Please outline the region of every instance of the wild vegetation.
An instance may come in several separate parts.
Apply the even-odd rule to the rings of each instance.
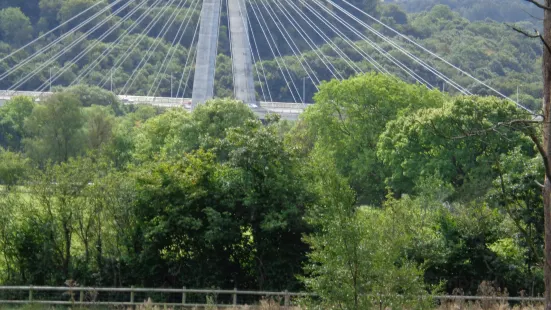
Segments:
[[[541,199],[536,181],[542,168],[524,128],[493,127],[524,116],[513,104],[490,97],[452,97],[379,74],[370,74],[343,81],[324,84],[316,96],[316,105],[309,107],[298,123],[290,124],[272,115],[263,125],[245,105],[231,100],[214,100],[190,113],[178,109],[157,112],[153,107],[129,108],[121,105],[106,92],[82,86],[57,93],[39,105],[24,97],[16,97],[0,109],[2,145],[0,175],[4,188],[1,223],[2,280],[4,284],[58,284],[73,278],[86,285],[202,287],[291,290],[312,289],[329,303],[349,304],[361,309],[375,302],[365,293],[410,295],[413,303],[433,285],[449,292],[457,288],[472,293],[486,279],[514,294],[538,295],[542,289],[542,224]],[[85,106],[83,98],[96,104]]]
[[[320,297],[312,301],[314,307],[351,309],[390,308],[425,309],[436,307],[430,295],[444,293],[476,294],[482,282],[495,291],[506,289],[510,295],[538,296],[543,293],[543,205],[541,193],[542,162],[532,141],[539,129],[520,121],[532,117],[509,101],[489,96],[461,96],[371,72],[322,83],[313,97],[315,104],[308,107],[297,122],[289,123],[272,114],[262,121],[244,104],[230,99],[215,99],[189,113],[183,110],[123,105],[111,91],[82,84],[56,89],[53,95],[38,103],[27,97],[14,97],[0,108],[0,284],[60,285],[70,278],[83,285],[108,286],[177,287],[313,291]],[[495,22],[470,22],[444,6],[435,6],[430,11],[408,16],[394,6],[378,6],[376,12],[469,70],[484,74],[484,79],[510,95],[520,83],[522,101],[534,108],[542,94],[536,71],[542,47]],[[18,31],[29,30],[28,39],[62,21],[62,17],[81,5],[89,5],[88,0],[38,1],[0,11],[26,20]],[[11,33],[0,17],[1,50],[6,53],[18,45]],[[135,84],[137,92],[150,88],[145,76]],[[187,55],[184,49],[172,66],[179,67]],[[66,86],[82,67],[77,64],[67,78]],[[107,62],[96,73],[97,78],[107,76]],[[276,72],[269,82],[281,89]],[[17,61],[11,58],[3,64],[5,70]],[[46,18],[46,8],[51,9],[55,18]],[[223,67],[226,56],[220,55],[218,65]],[[366,9],[375,2],[362,1]],[[124,81],[127,72],[115,77]],[[15,5],[1,0],[0,6]]]

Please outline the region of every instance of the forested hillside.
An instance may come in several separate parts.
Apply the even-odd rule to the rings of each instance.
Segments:
[[[187,78],[188,73],[193,74],[194,48],[192,42],[194,27],[190,26],[184,32],[180,47],[171,49],[178,27],[178,21],[190,18],[192,26],[197,22],[199,11],[194,5],[179,11],[173,3],[166,11],[161,3],[152,10],[142,7],[124,23],[137,26],[115,46],[111,46],[125,31],[118,28],[100,42],[96,42],[109,26],[117,23],[133,6],[127,7],[103,26],[57,58],[52,59],[60,50],[80,36],[71,35],[55,48],[40,55],[36,60],[21,67],[0,81],[0,88],[7,89],[14,85],[26,90],[47,89],[51,72],[55,77],[54,85],[65,86],[82,82],[110,88],[112,78],[114,93],[167,96],[171,94],[171,79],[186,97],[190,97],[193,78]],[[356,2],[360,7],[380,17],[385,22],[401,31],[473,75],[488,83],[507,96],[516,96],[517,88],[520,93],[520,101],[531,108],[539,109],[541,93],[539,82],[539,57],[542,51],[538,42],[524,37],[502,23],[489,20],[472,22],[443,5],[426,5],[431,10],[409,15],[394,5],[378,4],[372,0]],[[89,0],[44,0],[26,2],[23,6],[12,1],[0,1],[0,7],[7,7],[0,12],[0,59],[30,40],[64,22],[96,2]],[[266,78],[257,76],[257,92],[261,95],[260,79],[268,84],[273,101],[289,101],[298,100],[292,96],[255,15],[258,11],[250,10],[249,15],[262,62],[254,73],[265,72]],[[230,96],[232,87],[231,71],[226,16],[222,9],[220,55],[217,62],[217,77],[216,94],[221,97]],[[293,81],[300,83],[307,75],[282,35],[275,32],[274,36],[280,51],[284,55]],[[371,38],[398,59],[416,71],[432,85],[440,89],[446,86],[441,80],[386,43],[376,38]],[[334,77],[323,61],[295,34],[298,46],[310,63],[320,80],[329,80]],[[474,93],[487,94],[487,90],[455,70],[432,59],[425,60]],[[320,38],[312,36],[343,77],[354,75],[351,67]],[[358,46],[394,74],[411,81],[409,77],[386,58],[365,42],[358,42]],[[349,54],[361,71],[370,71],[375,69],[342,40],[334,37],[335,43]],[[0,63],[0,74],[12,69],[33,51],[19,53]],[[157,16],[166,21],[175,11],[177,20],[168,30],[161,33],[162,23],[148,30],[147,25]],[[101,4],[87,14],[70,23],[67,27],[74,26],[91,14],[101,9]],[[164,39],[153,52],[148,52],[158,34]],[[166,53],[173,53],[170,63],[165,68],[161,68]],[[315,89],[312,84],[307,83],[307,97],[312,99]],[[87,46],[91,50],[73,63],[73,59]],[[326,25],[320,24],[319,28],[329,35],[334,35]],[[265,16],[264,20],[273,29],[277,29],[273,20]],[[140,70],[133,72],[144,58],[148,60]],[[405,47],[414,53],[419,52],[413,46],[403,43]],[[314,18],[311,12],[302,6],[303,14]],[[26,81],[22,79],[30,72],[36,73]],[[134,20],[143,13],[146,17],[138,22]],[[450,3],[455,10],[461,10],[457,3]],[[293,34],[293,25],[285,24],[289,31]],[[368,21],[365,16],[357,13],[357,18]],[[44,46],[49,41],[45,38],[39,46]],[[303,29],[310,29],[303,20]],[[91,26],[85,26],[80,32],[88,30]],[[107,49],[110,54],[100,57]],[[143,30],[147,36],[140,39]],[[447,91],[456,91],[447,85]],[[37,69],[37,63],[45,65]],[[165,6],[173,2],[166,1]]]
[[[127,90],[134,94],[147,94],[174,35],[153,28],[145,34],[133,33],[114,47],[115,34],[96,46],[93,53],[70,65],[51,95],[38,102],[29,97],[12,97],[0,110],[0,285],[63,285],[68,278],[86,286],[117,286],[310,291],[319,295],[304,309],[374,309],[379,308],[432,309],[431,294],[476,294],[480,285],[518,296],[540,296],[543,291],[543,207],[541,189],[544,168],[534,143],[541,133],[532,116],[509,101],[497,98],[465,76],[429,61],[479,95],[461,96],[426,74],[434,89],[370,70],[370,64],[359,58],[353,60],[367,72],[355,75],[327,45],[320,47],[348,78],[330,80],[308,91],[313,101],[296,122],[283,121],[275,114],[260,120],[246,104],[229,99],[215,99],[191,111],[125,105],[116,97],[159,33],[166,36],[153,58]],[[498,21],[470,21],[442,4],[409,16],[397,6],[367,1],[354,2],[508,95],[516,95],[518,86],[520,102],[538,110],[541,104],[540,42],[523,37]],[[0,58],[96,2],[92,0],[45,0],[24,2],[0,1],[4,9],[0,11]],[[261,51],[274,100],[292,100],[268,48]],[[216,90],[219,96],[230,95],[231,83],[227,38],[222,30]],[[119,52],[103,59],[84,82],[105,82],[108,89],[112,72],[114,93],[94,85],[69,85],[109,45]],[[58,60],[54,72],[102,35],[96,32]],[[180,46],[168,68],[179,74],[188,62],[188,49]],[[320,76],[329,80],[330,74],[312,51],[300,47]],[[32,49],[3,61],[0,74],[15,67]],[[33,90],[48,80],[49,68],[21,87]],[[298,80],[304,77],[297,60],[286,51],[285,60]],[[119,55],[128,55],[119,71],[110,72]],[[37,69],[37,63],[24,64],[19,75]],[[126,52],[136,37],[143,38],[137,49]],[[191,8],[182,11],[197,20],[198,10]],[[42,54],[37,62],[46,63],[54,51]],[[10,76],[0,88],[9,88],[17,78]],[[170,84],[161,84],[160,94],[170,94]],[[408,59],[393,51],[394,56],[415,67]],[[371,49],[365,41],[356,43],[367,52]],[[333,38],[344,49],[352,49],[340,39]],[[53,38],[39,39],[41,47]],[[386,59],[373,53],[383,64]]]
[[[538,21],[543,17],[541,10],[531,5],[527,1],[511,0],[506,0],[502,1],[496,0],[388,0],[384,2],[398,4],[408,12],[420,12],[427,11],[438,5],[445,5],[458,12],[464,17],[472,21],[482,21],[487,19],[499,22],[518,22],[527,21],[533,23],[539,27]]]

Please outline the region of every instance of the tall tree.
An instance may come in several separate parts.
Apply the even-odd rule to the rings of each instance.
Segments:
[[[543,60],[542,64],[543,82],[543,126],[542,135],[543,143],[534,135],[530,136],[536,145],[544,163],[545,171],[545,179],[542,190],[544,206],[544,241],[545,245],[544,256],[545,310],[551,310],[551,44],[551,0],[545,0],[541,2],[537,0],[524,0],[531,3],[544,11],[543,30],[543,36],[536,29],[534,35],[519,29],[514,29],[527,36],[541,40],[543,44]]]
[[[59,93],[48,98],[45,104],[36,107],[27,119],[25,123],[25,128],[29,136],[24,142],[27,153],[38,162],[44,162],[50,159],[57,162],[67,161],[71,157],[81,152],[80,146],[82,142],[82,129],[85,119],[81,110],[81,104],[77,98],[73,95],[64,93]]]
[[[24,121],[32,112],[35,105],[31,97],[17,96],[8,101],[5,105],[0,108],[0,146],[15,151],[21,151],[22,147],[22,140],[24,136]]]
[[[32,38],[33,29],[30,21],[28,17],[18,8],[7,8],[0,11],[0,37],[3,41],[14,45],[19,46],[24,44]]]
[[[551,73],[551,49],[549,45],[551,42],[551,0],[545,0],[544,11],[544,36],[542,40],[545,46],[543,56],[543,92],[544,96],[543,103],[543,150],[542,154],[546,170],[543,194],[544,205],[545,249],[544,255],[545,259],[544,265],[545,283],[545,310],[551,310],[551,169],[550,165],[551,161]],[[535,0],[529,0],[536,5],[540,3]]]

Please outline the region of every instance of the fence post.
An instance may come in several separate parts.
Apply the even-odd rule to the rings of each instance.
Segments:
[[[132,305],[133,307],[133,303],[135,302],[135,297],[134,286],[131,286],[130,302]]]
[[[286,291],[285,289],[284,301],[284,305],[286,308],[287,309],[289,307],[290,303],[290,296],[287,289]]]
[[[84,300],[84,291],[81,285],[79,300],[80,302],[80,308],[82,308]]]
[[[237,288],[234,288],[234,293],[232,294],[233,298],[233,304],[234,306],[237,305]]]
[[[33,299],[33,295],[32,284],[29,289],[29,297],[28,295],[29,302],[31,302],[32,304]]]
[[[182,295],[182,306],[185,306],[186,302],[186,288],[184,285]]]

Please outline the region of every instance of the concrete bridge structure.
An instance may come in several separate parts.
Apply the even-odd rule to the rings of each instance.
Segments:
[[[291,120],[297,120],[299,116],[307,105],[297,103],[267,102],[261,101],[255,104],[251,103],[246,104],[261,118],[264,118],[267,114],[272,113],[281,115],[282,119]],[[156,97],[121,95],[116,96],[120,99],[123,104],[130,105],[138,105],[143,104],[167,108],[182,108],[191,111],[192,107],[192,98],[186,98]],[[0,107],[7,101],[16,96],[27,96],[33,98],[37,103],[53,94],[52,92],[10,91],[0,90]]]

